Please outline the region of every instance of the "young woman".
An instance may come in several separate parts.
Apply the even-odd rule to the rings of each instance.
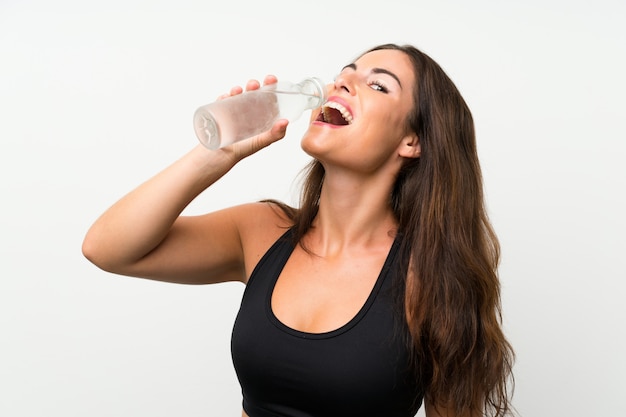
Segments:
[[[82,253],[97,266],[113,273],[179,283],[202,284],[239,280],[247,285],[233,331],[232,352],[235,368],[243,390],[243,416],[309,416],[411,417],[424,401],[427,417],[503,416],[511,411],[509,392],[513,352],[501,329],[498,271],[499,245],[486,215],[471,112],[452,82],[434,61],[414,47],[389,44],[375,47],[344,67],[329,89],[329,102],[314,112],[300,146],[312,157],[298,209],[273,201],[249,203],[198,216],[180,216],[184,208],[241,160],[284,137],[288,121],[277,121],[270,131],[213,152],[200,145],[118,201],[97,220],[85,236]],[[259,82],[249,81],[247,90],[259,88]],[[276,82],[270,75],[264,83]],[[242,93],[238,86],[230,94]]]

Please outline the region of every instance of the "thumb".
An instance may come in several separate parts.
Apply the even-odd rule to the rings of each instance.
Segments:
[[[239,160],[253,154],[275,142],[283,138],[286,134],[286,130],[289,123],[287,119],[280,119],[274,123],[271,129],[258,135],[252,137],[231,145]]]

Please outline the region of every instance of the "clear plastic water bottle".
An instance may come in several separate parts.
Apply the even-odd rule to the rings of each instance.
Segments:
[[[197,109],[194,115],[194,126],[195,132],[200,142],[209,149],[216,149],[269,130],[276,120],[283,119],[294,121],[306,110],[319,107],[327,100],[326,85],[318,78],[312,77],[305,79],[299,83],[284,81],[264,86],[259,89],[249,91],[208,104]]]

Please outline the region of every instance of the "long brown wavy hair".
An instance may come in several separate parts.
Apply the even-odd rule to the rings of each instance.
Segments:
[[[411,59],[415,72],[414,108],[406,122],[420,139],[421,153],[420,158],[407,160],[397,178],[389,200],[402,234],[403,264],[410,266],[402,285],[402,307],[417,378],[425,383],[427,400],[438,407],[444,407],[460,415],[483,415],[500,417],[512,413],[510,398],[513,382],[512,368],[514,353],[501,328],[500,284],[497,272],[500,254],[499,242],[489,221],[484,202],[482,176],[477,154],[474,125],[470,110],[455,85],[439,65],[427,55],[410,45],[384,44],[364,52],[386,49],[401,50]],[[299,210],[280,205],[294,220],[295,238],[298,242],[311,227],[317,213],[325,171],[320,162],[315,160],[306,168]]]

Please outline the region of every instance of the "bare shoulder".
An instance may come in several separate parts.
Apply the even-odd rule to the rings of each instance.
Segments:
[[[231,215],[235,223],[237,224],[243,250],[244,260],[246,272],[246,281],[260,259],[276,240],[286,232],[288,228],[292,226],[293,222],[288,213],[278,204],[274,202],[255,202],[236,206],[231,208]]]
[[[197,216],[180,216],[176,221],[164,240],[156,249],[125,271],[127,275],[146,277],[152,279],[191,284],[207,284],[230,281],[240,281],[245,283],[258,261],[269,248],[291,225],[289,217],[278,205],[269,203],[249,203],[230,207]]]

